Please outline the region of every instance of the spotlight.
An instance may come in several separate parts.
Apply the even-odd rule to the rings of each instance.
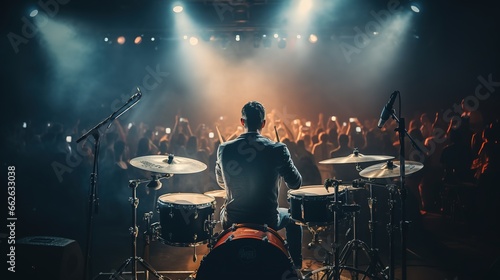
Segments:
[[[279,34],[276,33],[272,36],[277,39],[278,37],[279,39]]]
[[[151,37],[151,41],[154,42],[156,40],[155,37]]]
[[[190,37],[189,41],[190,45],[194,46],[198,44],[199,41],[197,37],[191,36],[193,37]]]
[[[142,36],[138,36],[134,39],[134,43],[137,45],[141,43],[142,41]]]
[[[414,2],[410,4],[410,8],[413,12],[418,13],[420,13],[421,9],[420,5],[417,3]]]
[[[315,43],[319,40],[318,39],[317,35],[313,34],[310,34],[309,39],[310,42],[314,44]]]
[[[104,42],[109,42],[109,38],[107,37],[105,37],[104,40]]]
[[[185,34],[183,37],[184,40],[187,40],[188,38],[187,34],[186,36]]]
[[[38,10],[37,9],[33,9],[30,13],[29,16],[33,18],[34,17],[38,15]]]
[[[124,44],[126,40],[124,36],[119,36],[117,39],[117,43],[121,45],[122,45]]]
[[[238,33],[235,37],[235,41],[239,42],[241,39],[240,35]]]
[[[301,39],[302,38],[300,34],[299,33],[296,37],[297,39]]]
[[[183,6],[179,5],[181,4],[178,4],[174,5],[172,10],[173,10],[174,13],[181,13],[183,10]]]

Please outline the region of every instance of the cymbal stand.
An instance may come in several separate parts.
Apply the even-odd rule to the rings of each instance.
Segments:
[[[143,257],[146,262],[149,262],[150,251],[149,250],[151,241],[154,239],[151,221],[153,216],[153,212],[151,210],[150,212],[144,213],[143,219],[145,223],[146,230],[143,234],[144,240],[144,244]],[[147,269],[145,272],[145,280],[149,280],[149,272]]]
[[[340,211],[342,211],[341,203],[342,203],[339,199],[338,195],[339,191],[339,186],[342,182],[341,180],[331,179],[325,179],[325,187],[328,191],[328,187],[334,185],[334,201],[331,206],[332,211],[333,209],[334,229],[334,233],[332,246],[333,254],[333,267],[330,267],[329,275],[328,280],[332,279],[336,280],[340,279],[340,269],[339,252],[338,247],[339,249],[338,238],[339,240],[338,233],[338,215]]]
[[[390,263],[389,268],[390,266],[389,275],[389,279],[394,279],[395,256],[394,249],[395,249],[394,242],[394,232],[396,231],[397,227],[398,226],[394,224],[394,216],[395,206],[396,202],[394,196],[397,187],[394,185],[388,185],[389,195],[389,222],[387,226],[387,230],[389,235],[389,257]]]
[[[325,262],[325,266],[312,271],[304,275],[303,274],[303,279],[309,279],[315,274],[325,271],[325,273],[321,279],[325,279],[324,276],[328,280],[339,280],[342,270],[346,269],[360,273],[364,272],[354,268],[349,268],[342,266],[340,260],[338,239],[339,217],[345,212],[350,212],[359,211],[359,205],[351,204],[343,204],[343,202],[339,200],[339,186],[342,181],[334,179],[326,179],[324,185],[328,192],[328,187],[334,186],[335,191],[334,196],[334,200],[330,206],[329,205],[330,210],[333,210],[333,225],[334,229],[333,242],[331,246],[332,248],[332,252],[327,252],[327,256]],[[333,258],[333,266],[332,263],[331,258]]]
[[[109,279],[117,279],[123,272],[128,265],[132,263],[132,279],[137,280],[137,263],[140,263],[145,269],[153,274],[156,278],[161,279],[165,279],[165,277],[161,275],[148,263],[142,258],[137,256],[137,238],[138,234],[137,219],[137,207],[139,203],[139,199],[137,197],[137,192],[136,190],[139,184],[143,182],[148,182],[151,180],[129,180],[129,186],[132,190],[132,196],[129,200],[131,204],[133,225],[130,229],[130,233],[132,238],[132,247],[131,245],[132,252],[132,256],[126,260],[122,264],[113,275],[111,275]],[[165,175],[168,177],[170,175]],[[167,279],[171,279],[167,277]]]

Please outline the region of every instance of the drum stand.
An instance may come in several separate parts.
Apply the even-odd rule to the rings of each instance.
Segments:
[[[125,261],[109,279],[117,279],[124,271],[126,267],[130,264],[132,264],[132,280],[137,280],[137,263],[140,263],[147,271],[152,273],[156,278],[161,279],[165,279],[165,277],[161,275],[148,263],[142,258],[137,256],[137,238],[138,234],[137,219],[137,207],[139,203],[139,199],[137,197],[137,192],[136,190],[139,184],[147,181],[137,180],[131,180],[129,186],[132,190],[132,196],[129,200],[131,204],[133,221],[133,226],[129,229],[132,239],[132,256]],[[171,279],[167,277],[166,279]]]
[[[374,225],[378,222],[375,220],[374,207],[377,201],[373,196],[372,186],[370,183],[370,197],[368,200],[368,204],[370,211],[370,219],[369,223],[370,241],[371,247],[361,240],[358,240],[356,234],[356,211],[353,215],[353,239],[347,242],[340,255],[341,259],[341,263],[345,265],[351,252],[353,260],[352,263],[352,267],[356,269],[358,268],[358,258],[357,253],[358,249],[362,249],[370,261],[367,269],[363,271],[364,276],[363,279],[367,276],[371,276],[383,279],[390,279],[384,272],[389,268],[384,266],[379,256],[378,251],[375,246],[376,239],[375,238],[375,230]],[[353,279],[357,279],[358,273],[355,269],[352,273],[353,275]]]
[[[336,280],[340,279],[340,273],[341,271],[339,259],[338,240],[338,222],[337,215],[342,211],[342,207],[341,202],[338,197],[339,186],[341,183],[341,181],[333,179],[326,179],[324,184],[326,189],[328,190],[328,187],[334,186],[334,200],[330,206],[330,209],[333,210],[333,216],[334,224],[333,222],[334,230],[334,235],[333,239],[332,248],[333,253],[328,253],[328,260],[324,263],[331,263],[330,256],[333,255],[333,265],[328,265],[315,270],[308,273],[303,276],[303,279],[309,279],[309,277],[326,269],[327,273],[327,279],[329,280],[333,279]]]

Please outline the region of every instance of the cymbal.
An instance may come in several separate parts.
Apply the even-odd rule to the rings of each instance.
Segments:
[[[358,152],[354,152],[348,156],[327,159],[319,162],[321,164],[338,164],[359,163],[367,162],[380,161],[389,160],[394,158],[393,156],[373,155],[365,155]]]
[[[399,163],[394,163],[391,161],[374,165],[368,167],[361,171],[359,175],[366,178],[385,178],[398,177],[401,175],[400,171],[400,167]],[[411,161],[405,161],[405,176],[416,172],[423,168],[423,164],[419,162]]]
[[[144,170],[157,173],[166,174],[187,174],[200,172],[206,169],[207,165],[197,160],[189,158],[175,156],[163,155],[150,155],[148,156],[143,156],[134,158],[130,160],[130,164],[135,167]]]

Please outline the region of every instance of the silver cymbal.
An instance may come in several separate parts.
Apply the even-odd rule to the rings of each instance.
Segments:
[[[195,173],[203,171],[207,168],[207,165],[197,160],[189,158],[175,156],[161,155],[152,155],[148,156],[143,156],[134,158],[130,160],[130,164],[135,167],[144,170],[157,173],[166,174],[186,174]]]
[[[387,178],[398,177],[401,175],[399,163],[394,163],[391,161],[386,162],[370,166],[361,171],[359,175],[366,178]],[[423,168],[423,164],[419,162],[411,161],[405,161],[405,176],[416,172]]]
[[[349,155],[349,156],[333,158],[328,159],[318,162],[321,164],[338,164],[359,163],[367,162],[380,161],[389,160],[394,158],[393,156],[375,155],[366,155],[359,153],[356,152]]]

